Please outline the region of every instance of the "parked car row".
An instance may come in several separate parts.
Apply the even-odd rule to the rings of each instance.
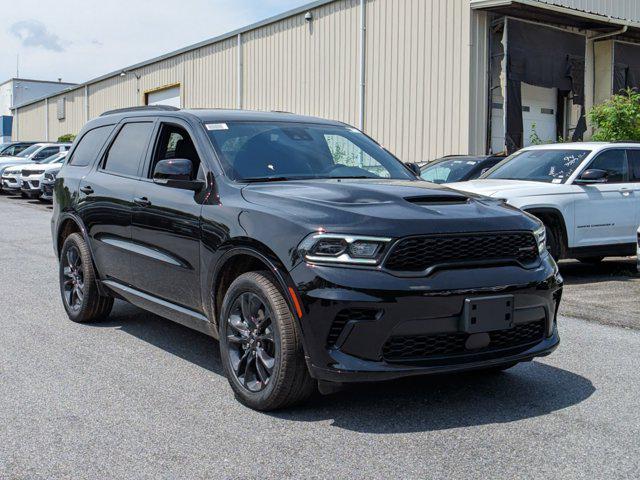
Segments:
[[[0,156],[0,191],[7,193],[20,193],[23,197],[38,198],[47,201],[51,199],[52,191],[52,184],[63,163],[71,144],[67,143],[34,143],[15,155],[6,155]]]

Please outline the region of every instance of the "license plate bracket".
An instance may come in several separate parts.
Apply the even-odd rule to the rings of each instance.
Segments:
[[[501,296],[478,297],[465,299],[462,317],[462,322],[461,329],[470,334],[475,333],[509,329],[514,327],[513,319],[514,315],[514,299],[513,295],[505,295]]]

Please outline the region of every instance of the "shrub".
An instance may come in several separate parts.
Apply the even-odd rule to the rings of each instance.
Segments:
[[[76,135],[74,134],[69,134],[71,133],[63,135],[62,135],[58,138],[58,142],[73,142],[76,137]]]
[[[599,105],[594,106],[589,115],[589,117],[595,128],[595,133],[592,138],[593,140],[610,142],[621,141],[640,141],[640,93],[632,89],[627,89],[624,93],[612,96],[611,99]]]

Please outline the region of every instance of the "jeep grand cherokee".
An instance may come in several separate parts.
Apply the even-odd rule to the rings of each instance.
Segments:
[[[60,288],[65,309],[72,321],[89,322],[106,318],[116,297],[219,339],[223,369],[238,400],[255,409],[268,410],[291,405],[308,397],[317,387],[326,392],[341,383],[379,380],[442,372],[503,369],[551,352],[559,343],[555,319],[563,282],[545,247],[544,228],[538,220],[498,200],[459,192],[419,180],[414,172],[361,132],[342,123],[280,113],[150,108],[110,112],[86,124],[56,180],[52,234],[59,261]]]

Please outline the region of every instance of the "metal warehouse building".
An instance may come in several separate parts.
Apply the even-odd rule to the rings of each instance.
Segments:
[[[234,108],[287,111],[336,119],[360,127],[405,161],[423,161],[447,154],[496,152],[526,145],[533,132],[544,139],[590,136],[584,112],[623,87],[640,87],[640,1],[634,0],[321,0],[236,31],[96,78],[60,93],[19,105],[14,110],[14,139],[27,140],[56,139],[62,134],[77,133],[86,121],[109,109],[146,104],[170,104],[190,108]]]

